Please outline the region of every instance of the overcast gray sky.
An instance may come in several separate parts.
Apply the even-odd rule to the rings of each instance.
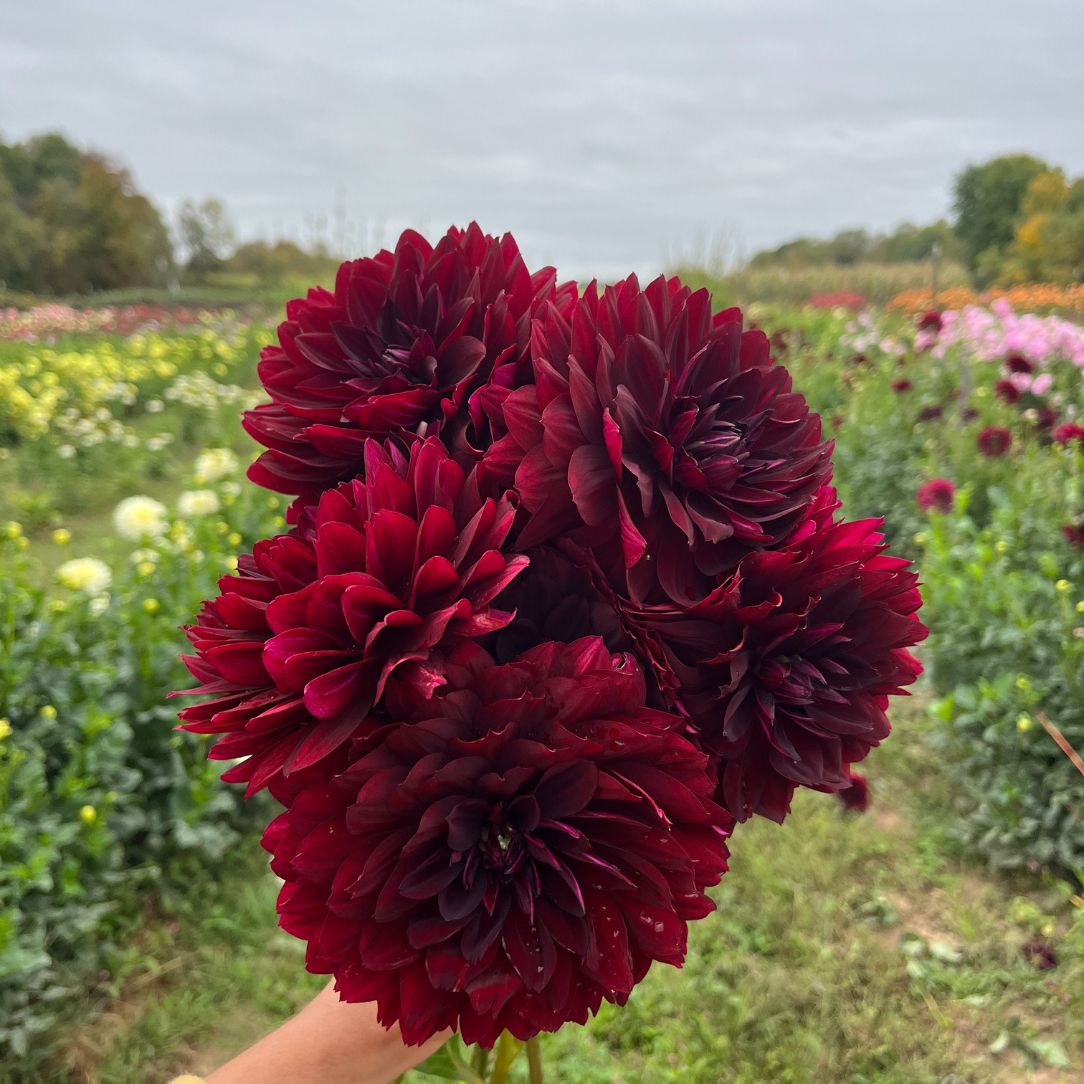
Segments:
[[[928,220],[947,213],[952,175],[962,164],[1011,150],[1028,150],[1084,174],[1084,2],[1080,0],[563,0],[327,0],[305,3],[270,0],[12,0],[5,8],[0,44],[0,135],[9,140],[51,128],[115,156],[168,214],[184,196],[224,198],[244,236],[280,232],[303,238],[323,219],[325,233],[360,253],[410,223],[433,232],[476,217],[491,233],[512,229],[531,262],[553,262],[569,274],[650,271],[710,244],[746,252],[802,234]]]

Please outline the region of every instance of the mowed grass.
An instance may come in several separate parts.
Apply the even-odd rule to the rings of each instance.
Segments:
[[[921,700],[896,712],[896,735],[871,761],[876,803],[866,815],[847,814],[828,796],[801,794],[785,827],[759,821],[742,826],[734,837],[731,871],[715,894],[719,911],[693,927],[685,969],[656,967],[622,1010],[607,1006],[587,1028],[571,1026],[544,1041],[548,1082],[600,1082],[895,1084],[1078,1080],[1084,1060],[1084,922],[1076,921],[1068,890],[1053,882],[1006,883],[957,862],[945,834],[947,803],[922,736]],[[253,844],[236,857],[237,876],[179,903],[148,927],[141,947],[144,967],[125,984],[115,1005],[73,1034],[67,1059],[56,1067],[56,1080],[100,1082],[165,1081],[176,1071],[206,1072],[274,1026],[315,993],[324,980],[303,971],[303,946],[275,929],[275,886]],[[1058,962],[1052,970],[1038,970],[1023,948],[1038,939],[1051,948]]]

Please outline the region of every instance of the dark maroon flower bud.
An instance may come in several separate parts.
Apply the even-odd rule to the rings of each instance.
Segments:
[[[1014,404],[1018,402],[1020,398],[1020,392],[1011,381],[1004,379],[995,382],[994,389],[996,396],[1004,402],[1010,404]]]
[[[1012,446],[1012,435],[1010,430],[1004,427],[991,426],[983,429],[978,435],[977,444],[980,451],[985,457],[996,458],[1005,455]]]
[[[911,381],[905,378],[900,378],[893,381],[891,385],[893,391],[897,393],[902,393],[911,390],[913,386]]]
[[[869,806],[871,793],[869,782],[866,777],[857,772],[849,770],[850,785],[837,792],[837,796],[845,809],[855,812],[866,812]]]
[[[1036,424],[1039,429],[1044,430],[1050,430],[1057,424],[1058,418],[1057,412],[1050,406],[1039,406],[1036,410]]]
[[[1023,355],[1019,353],[1012,353],[1007,356],[1005,360],[1005,366],[1007,370],[1012,373],[1023,374],[1031,374],[1034,370],[1034,365]]]
[[[1062,533],[1066,540],[1072,545],[1078,547],[1084,547],[1084,520],[1074,524],[1066,524],[1062,526]]]
[[[940,405],[935,404],[924,407],[919,413],[918,418],[919,421],[927,421],[936,420],[942,418],[944,413],[944,408]]]
[[[1053,970],[1057,967],[1058,961],[1057,953],[1051,944],[1044,940],[1036,938],[1024,944],[1021,949],[1021,953],[1028,962],[1038,970],[1043,971]]]
[[[956,488],[952,482],[943,478],[936,478],[921,484],[916,492],[916,502],[920,509],[927,512],[933,510],[946,513],[951,512],[953,508]]]

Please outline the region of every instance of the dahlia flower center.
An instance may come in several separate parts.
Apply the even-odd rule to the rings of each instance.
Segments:
[[[824,684],[823,676],[813,664],[799,656],[769,655],[761,658],[757,664],[754,671],[757,682],[780,700],[802,703],[808,703],[814,699],[815,686]]]
[[[483,862],[488,869],[509,876],[513,875],[525,859],[526,855],[524,843],[521,835],[506,823],[500,821],[483,829],[479,845],[480,854]]]
[[[718,416],[718,404],[704,409],[695,399],[684,397],[675,401],[668,448],[656,447],[656,462],[673,483],[678,483],[689,491],[706,492],[729,488],[740,477],[743,461],[749,456],[745,449],[746,429],[742,424]]]

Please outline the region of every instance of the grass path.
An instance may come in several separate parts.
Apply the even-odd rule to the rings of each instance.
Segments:
[[[685,970],[656,967],[622,1011],[606,1008],[588,1028],[569,1027],[544,1043],[549,1082],[681,1084],[936,1084],[940,1082],[1069,1082],[1084,1062],[1084,943],[1069,928],[1072,908],[1057,885],[1010,885],[955,862],[941,828],[946,810],[920,735],[921,715],[897,713],[897,736],[874,758],[875,807],[865,816],[845,814],[830,797],[804,793],[784,830],[765,821],[743,826],[734,838],[732,870],[716,892],[719,912],[693,927]],[[303,947],[274,928],[274,880],[263,871],[254,846],[238,857],[239,877],[179,906],[146,932],[146,973],[131,980],[114,1007],[74,1034],[68,1065],[56,1079],[112,1084],[165,1081],[177,1070],[206,1072],[273,1026],[314,993],[324,981],[303,972]],[[1039,971],[1022,948],[1038,938],[1059,957],[1056,969]]]

